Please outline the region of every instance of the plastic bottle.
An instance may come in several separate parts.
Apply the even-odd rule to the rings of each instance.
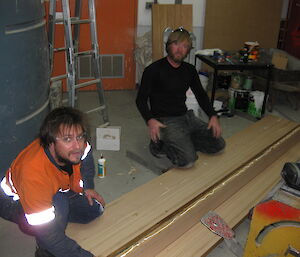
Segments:
[[[102,153],[99,160],[98,158],[98,177],[100,178],[104,178],[106,175],[106,160],[103,156]]]

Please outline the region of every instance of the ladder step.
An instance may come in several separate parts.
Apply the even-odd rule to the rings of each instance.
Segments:
[[[105,123],[98,126],[98,127],[102,128],[103,127],[104,128],[110,125],[110,123],[108,122]],[[87,112],[86,111],[86,113],[87,113]]]
[[[54,76],[56,77],[51,77],[50,80],[52,82],[63,79],[67,78],[67,74],[62,74],[64,75]]]
[[[59,47],[61,48],[54,48],[53,50],[56,52],[64,51],[68,48],[64,47]]]
[[[71,24],[84,24],[91,23],[92,20],[90,19],[83,19],[81,20],[75,17],[72,17],[71,20]]]
[[[101,110],[99,111],[104,110],[106,109],[106,106],[104,105],[100,106],[99,106],[93,109],[87,111],[84,113],[90,113],[96,111],[98,111]]]
[[[91,23],[92,20],[90,19],[81,19],[81,20],[77,17],[71,17],[70,20],[71,24],[86,24]],[[63,23],[64,21],[65,20],[61,18],[57,18],[56,20],[55,18],[55,23]]]
[[[74,53],[75,56],[90,55],[92,55],[94,52],[94,50],[87,50],[89,51],[84,51],[76,53]]]
[[[79,53],[74,53],[75,57],[76,56],[91,55],[95,52],[92,50],[87,50],[89,51],[77,52]],[[58,48],[54,48],[53,51],[58,52],[67,50],[67,47],[62,47]]]
[[[69,99],[67,98],[63,98],[62,101],[63,104],[67,104],[69,101]],[[75,96],[75,100],[79,99],[77,98],[79,97]]]
[[[85,82],[78,84],[75,85],[75,89],[76,89],[87,86],[92,85],[98,83],[102,82],[101,81],[100,79],[96,79],[94,80],[93,80]]]

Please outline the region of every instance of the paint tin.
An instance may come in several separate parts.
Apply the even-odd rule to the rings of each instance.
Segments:
[[[232,110],[236,109],[238,110],[247,111],[249,100],[249,91],[240,89],[230,88],[229,89],[229,109]]]
[[[99,160],[98,158],[98,177],[100,178],[104,178],[106,175],[106,160],[103,156],[102,154]]]
[[[249,103],[247,113],[257,118],[261,118],[262,113],[262,109],[264,98],[264,92],[260,91],[251,91],[249,97]]]
[[[251,76],[247,76],[244,83],[243,88],[243,89],[248,90],[252,90],[252,88],[253,78]]]

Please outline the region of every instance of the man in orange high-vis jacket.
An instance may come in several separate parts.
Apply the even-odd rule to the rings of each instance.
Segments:
[[[37,257],[47,256],[64,257],[94,257],[92,253],[82,248],[73,240],[65,235],[65,230],[68,222],[87,223],[102,215],[105,203],[103,199],[94,189],[94,180],[95,167],[91,147],[87,140],[87,127],[82,112],[70,107],[59,107],[50,112],[45,119],[40,129],[39,137],[35,140],[20,153],[13,162],[1,182],[0,193],[0,216],[5,219],[17,223],[24,233],[35,236],[38,245],[35,255]]]

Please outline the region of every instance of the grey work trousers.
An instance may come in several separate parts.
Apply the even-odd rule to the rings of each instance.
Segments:
[[[198,158],[197,151],[205,153],[217,153],[225,148],[225,141],[222,137],[218,138],[214,137],[211,129],[207,129],[208,124],[202,121],[202,120],[195,116],[192,110],[189,110],[185,115],[173,117],[165,117],[156,119],[161,122],[167,127],[161,128],[160,133],[160,138],[163,143],[163,150],[172,163],[177,167],[185,167],[190,165],[194,163]]]

